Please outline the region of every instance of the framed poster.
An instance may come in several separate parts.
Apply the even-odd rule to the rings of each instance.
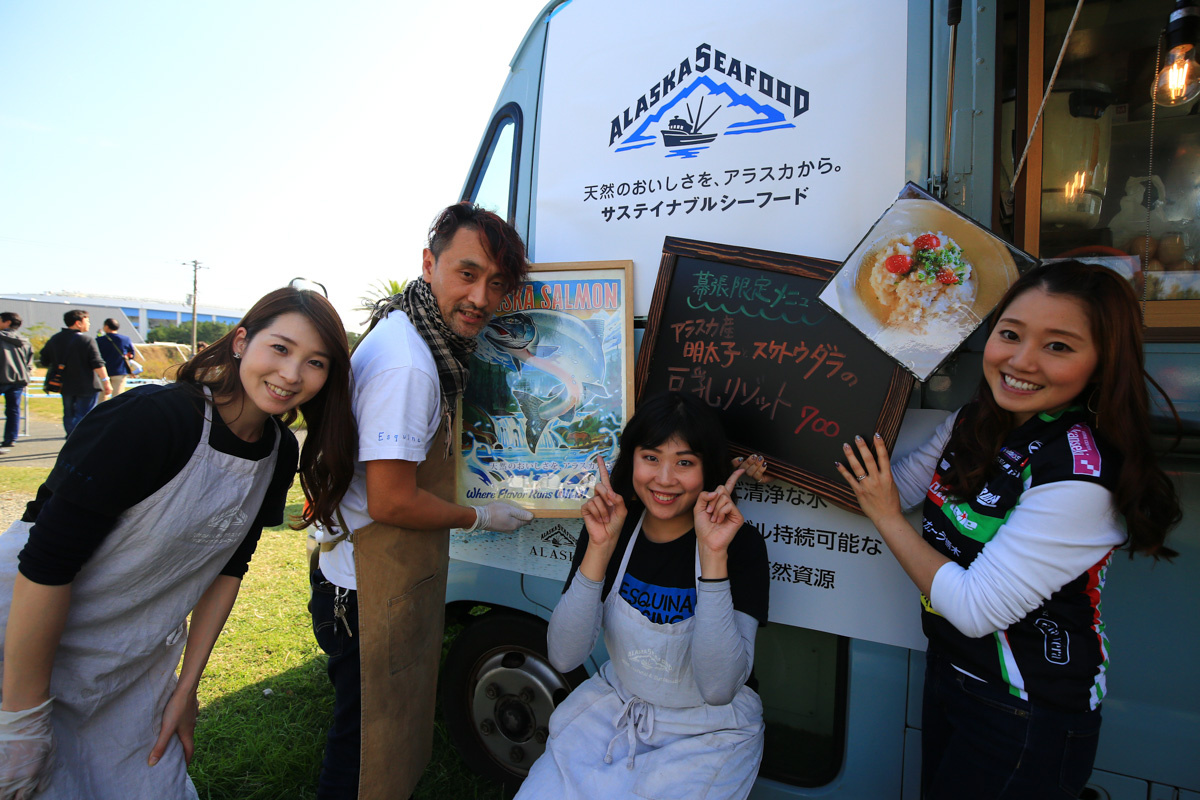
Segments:
[[[913,183],[908,183],[888,210],[877,220],[819,296],[820,300],[923,382],[985,319],[1019,275],[1037,262],[1032,257],[1004,241],[976,222],[932,197]]]
[[[457,452],[458,503],[477,505],[499,499],[519,505],[542,517],[579,517],[579,510],[596,479],[595,456],[614,457],[620,432],[631,412],[633,310],[630,295],[632,262],[626,261],[533,264],[528,279],[505,299],[495,316],[480,335],[462,402],[461,446]]]
[[[638,398],[667,389],[694,393],[720,413],[735,455],[762,454],[769,460],[769,473],[857,512],[856,498],[833,465],[843,457],[841,445],[857,434],[867,437],[878,431],[892,449],[914,381],[905,371],[840,317],[818,303],[816,296],[838,267],[833,261],[667,237],[663,247],[663,256],[636,372]]]

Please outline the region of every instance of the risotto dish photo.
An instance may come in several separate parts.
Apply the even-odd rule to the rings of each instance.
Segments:
[[[903,233],[883,238],[868,251],[860,267],[859,276],[876,303],[881,323],[913,333],[926,333],[936,326],[948,324],[958,328],[960,321],[968,323],[975,318],[970,312],[976,295],[973,271],[961,247],[943,231],[927,231],[918,233]]]

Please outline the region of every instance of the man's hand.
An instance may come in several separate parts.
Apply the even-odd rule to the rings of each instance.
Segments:
[[[467,531],[485,530],[503,532],[511,532],[522,526],[533,519],[533,513],[527,510],[503,501],[494,501],[484,506],[474,506],[477,516],[476,524]]]

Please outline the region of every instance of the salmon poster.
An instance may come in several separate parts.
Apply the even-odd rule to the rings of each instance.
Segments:
[[[476,505],[503,499],[547,517],[577,516],[596,479],[595,457],[615,458],[617,440],[631,409],[632,305],[628,296],[630,262],[588,262],[577,264],[533,265],[528,280],[509,295],[479,337],[462,406],[461,446],[458,454],[459,502]]]

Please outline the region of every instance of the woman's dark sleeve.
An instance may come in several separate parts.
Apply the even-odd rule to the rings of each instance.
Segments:
[[[167,412],[154,394],[127,393],[100,404],[84,417],[61,450],[54,468],[27,511],[26,519],[35,516],[28,541],[18,557],[19,570],[28,580],[45,585],[69,584],[113,528],[120,514],[154,494],[181,470],[198,444],[202,423],[197,414],[195,424],[189,427],[184,416]]]

